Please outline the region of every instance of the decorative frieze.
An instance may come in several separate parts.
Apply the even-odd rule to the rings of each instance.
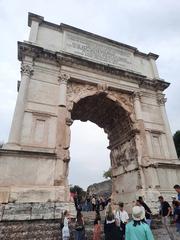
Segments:
[[[25,55],[32,57],[37,60],[41,60],[50,62],[57,66],[57,65],[74,66],[74,65],[79,66],[79,65],[83,68],[87,69],[87,68],[95,70],[102,72],[104,72],[111,75],[120,76],[125,79],[134,83],[136,83],[142,88],[150,89],[154,90],[158,90],[163,91],[171,84],[161,79],[149,79],[145,76],[140,74],[123,69],[111,66],[112,65],[103,65],[102,63],[94,62],[67,54],[63,52],[53,52],[46,49],[44,49],[38,46],[32,45],[22,42],[18,42],[18,58],[21,62],[22,61]]]

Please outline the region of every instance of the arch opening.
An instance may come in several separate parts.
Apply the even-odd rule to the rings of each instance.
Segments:
[[[78,102],[74,104],[71,114],[71,118],[74,120],[88,121],[88,120],[98,125],[99,127],[104,129],[105,133],[107,133],[109,141],[109,147],[110,149],[114,146],[116,145],[128,136],[130,136],[132,131],[133,125],[131,120],[127,111],[122,108],[118,102],[113,100],[109,99],[105,93],[101,93],[91,96],[89,96],[79,100]]]
[[[70,185],[78,185],[86,191],[87,187],[95,183],[103,182],[107,180],[103,176],[104,171],[107,171],[110,167],[109,151],[107,148],[108,143],[107,134],[104,133],[103,129],[99,128],[96,124],[88,121],[84,122],[76,120],[71,127],[71,142],[70,153],[72,161],[70,161],[68,178]]]
[[[119,202],[119,192],[124,192],[123,185],[123,181],[121,187],[119,183],[124,173],[130,170],[129,169],[138,167],[138,152],[136,147],[136,143],[135,134],[133,130],[133,123],[128,112],[120,105],[118,101],[114,101],[111,99],[109,99],[105,93],[100,93],[94,95],[88,96],[79,100],[78,102],[74,103],[71,113],[72,120],[90,121],[94,123],[104,130],[108,137],[109,143],[110,155],[110,159],[112,170],[113,189],[112,190],[113,196],[112,196],[115,203]],[[136,183],[138,186],[138,178]]]

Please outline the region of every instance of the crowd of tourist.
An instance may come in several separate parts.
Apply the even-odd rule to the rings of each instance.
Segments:
[[[99,211],[104,210],[107,204],[108,204],[109,198],[107,197],[92,195],[93,196],[89,195],[88,195],[84,198],[80,200],[79,200],[77,196],[75,194],[74,199],[74,201],[76,209],[76,211],[79,206],[80,206],[83,212],[84,211]]]
[[[132,219],[133,220],[129,221],[129,216],[125,209],[123,202],[119,203],[118,208],[114,209],[111,203],[111,199],[103,200],[104,204],[99,204],[101,203],[100,198],[94,196],[91,198],[88,197],[87,203],[90,203],[91,207],[86,208],[86,211],[90,211],[89,209],[95,212],[94,226],[92,240],[100,240],[102,231],[104,230],[105,240],[154,240],[154,238],[151,230],[152,214],[151,210],[147,204],[146,204],[141,196],[133,203],[132,212]],[[172,196],[172,205],[165,201],[163,196],[159,196],[158,200],[160,204],[159,209],[159,214],[165,227],[168,227],[170,223],[176,223],[176,229],[180,237],[180,185],[175,185],[174,188],[177,192],[177,197]],[[76,206],[77,214],[74,227],[75,236],[75,240],[85,240],[85,225],[82,212],[82,206],[78,205],[80,206]],[[65,211],[63,220],[62,229],[62,234],[63,240],[70,240],[70,233],[69,226],[70,220],[68,211]],[[105,219],[103,224],[104,228],[102,226],[100,210],[106,210],[101,213],[105,214]]]

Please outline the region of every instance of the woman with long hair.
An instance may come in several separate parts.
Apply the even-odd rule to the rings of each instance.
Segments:
[[[70,222],[69,213],[67,210],[65,210],[63,215],[64,215],[63,225],[62,232],[62,239],[65,240],[69,240],[70,238],[69,223]]]
[[[85,240],[85,234],[84,221],[83,216],[80,210],[78,210],[77,213],[75,227],[75,240]]]
[[[149,227],[144,218],[144,213],[141,207],[137,206],[134,206],[132,210],[132,216],[133,220],[126,225],[125,236],[125,240],[154,240],[153,234],[152,233]]]
[[[93,240],[100,240],[101,238],[101,219],[100,212],[98,211],[96,211],[96,214],[94,222],[93,238]]]
[[[104,226],[105,240],[116,240],[118,239],[117,235],[117,231],[115,230],[117,230],[115,221],[115,217],[112,209],[111,203],[110,202],[107,206],[105,219]]]

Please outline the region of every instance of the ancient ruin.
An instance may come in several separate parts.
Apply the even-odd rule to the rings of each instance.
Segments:
[[[19,91],[10,133],[9,140],[0,151],[0,202],[6,204],[0,219],[16,219],[56,218],[60,217],[60,210],[67,208],[73,209],[73,205],[70,201],[68,182],[68,167],[70,159],[69,149],[70,145],[70,127],[74,120],[91,121],[104,129],[109,140],[110,158],[113,171],[113,189],[112,198],[114,205],[121,201],[126,204],[126,208],[131,207],[132,202],[137,196],[142,195],[149,205],[154,206],[160,193],[168,199],[173,193],[173,184],[180,182],[180,162],[178,161],[165,109],[166,98],[163,92],[170,84],[159,77],[156,62],[158,55],[151,53],[147,54],[139,51],[134,47],[124,44],[63,24],[58,25],[45,21],[43,17],[29,13],[28,22],[30,33],[28,41],[18,42],[18,58],[21,63],[21,79],[18,90]],[[21,214],[20,210],[16,211],[11,211],[15,203],[21,208],[32,207],[31,211]],[[51,210],[57,213],[58,214],[51,215]],[[43,210],[37,214],[37,209]],[[42,213],[45,208],[46,214]]]

